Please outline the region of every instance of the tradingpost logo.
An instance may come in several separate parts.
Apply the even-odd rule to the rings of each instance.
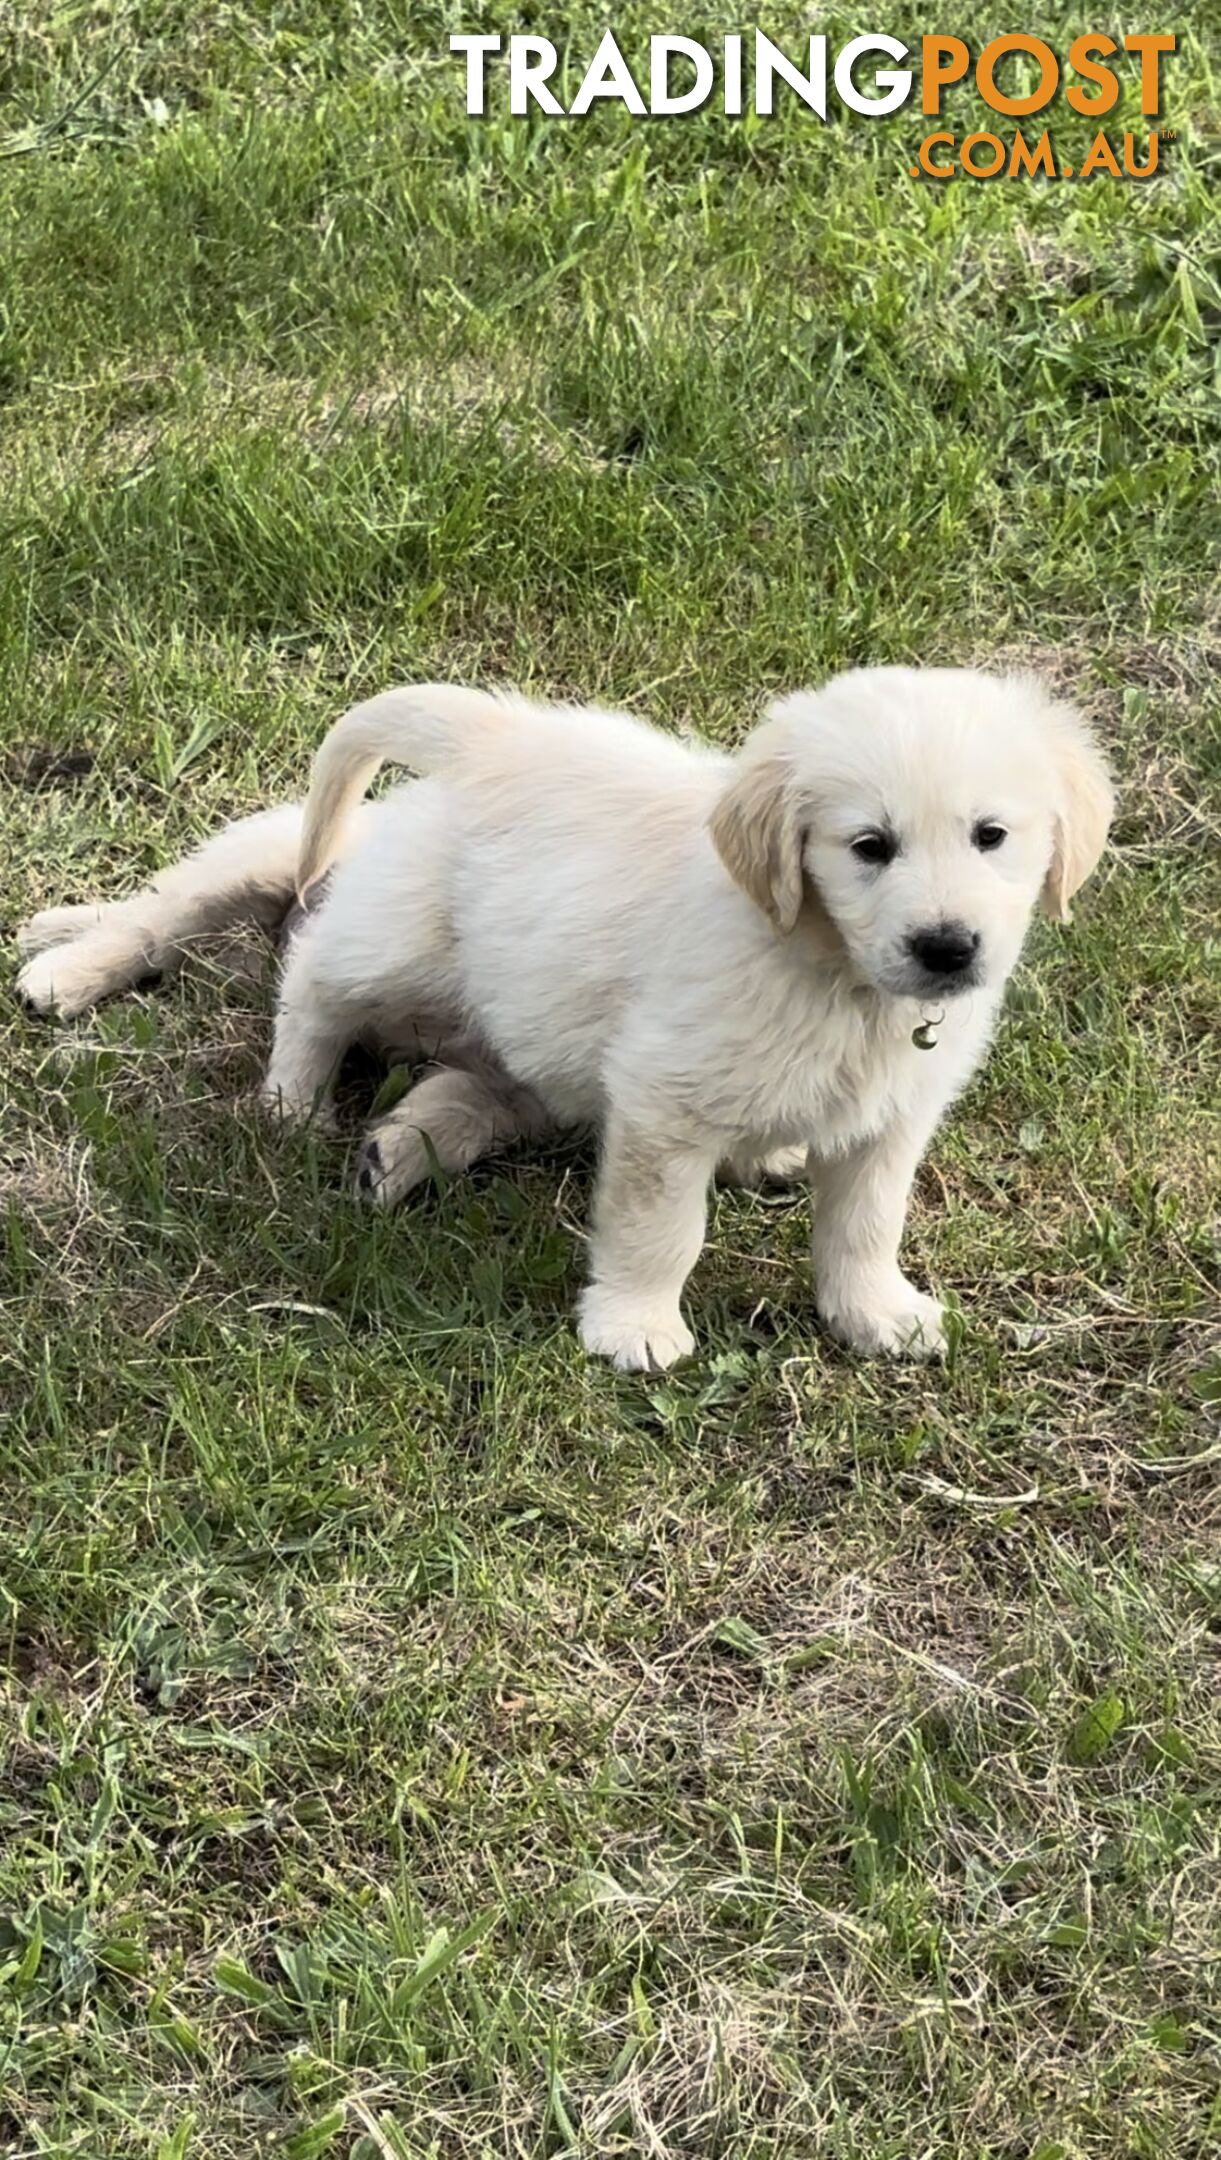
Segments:
[[[780,99],[795,99],[820,121],[827,122],[832,105],[875,119],[917,103],[926,128],[908,167],[913,178],[934,181],[1028,177],[1149,179],[1157,170],[1164,135],[1155,124],[1161,111],[1163,61],[1176,50],[1175,34],[1081,32],[1059,47],[1044,37],[1018,32],[994,37],[975,50],[958,34],[929,32],[910,44],[886,34],[861,34],[834,50],[827,35],[810,34],[806,51],[793,56],[761,31],[727,34],[717,46],[678,33],[653,36],[633,67],[610,28],[587,61],[544,35],[451,35],[450,51],[465,61],[466,112],[484,118],[493,104],[517,116],[580,119],[601,102],[617,102],[636,118],[679,117],[712,107],[729,117],[773,114]],[[1043,118],[1061,93],[1074,115],[1100,123],[1116,110],[1123,72],[1138,80],[1142,128],[1099,127],[1075,165],[1061,160]],[[985,123],[965,131],[942,124],[945,93],[972,80]]]

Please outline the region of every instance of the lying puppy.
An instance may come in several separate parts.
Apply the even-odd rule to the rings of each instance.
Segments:
[[[1113,800],[1104,761],[1081,718],[1030,682],[956,670],[863,669],[779,702],[736,757],[674,739],[622,714],[552,707],[445,685],[389,691],[338,721],[319,753],[308,802],[237,823],[130,901],[47,913],[24,927],[21,991],[37,1009],[72,1014],[176,959],[193,939],[245,916],[281,923],[297,894],[303,903],[286,955],[265,1098],[286,1118],[310,1117],[325,1098],[345,1046],[360,1035],[435,1064],[364,1140],[358,1182],[385,1205],[427,1176],[432,1152],[449,1170],[548,1124],[598,1123],[603,1147],[580,1339],[624,1368],[664,1368],[694,1348],[679,1300],[704,1238],[707,1187],[718,1164],[809,1156],[819,1312],[855,1350],[937,1352],[943,1345],[942,1308],[904,1278],[897,1256],[913,1174],[940,1116],[980,1062],[1036,901],[1059,919],[1103,848]],[[360,798],[386,758],[427,776],[371,804]]]

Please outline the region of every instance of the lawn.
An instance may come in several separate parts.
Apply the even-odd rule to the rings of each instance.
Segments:
[[[1190,2160],[1221,2137],[1221,1697],[1208,1663],[1218,1624],[1215,1072],[1219,779],[1215,332],[1221,319],[1206,133],[1218,114],[1200,0],[1178,8],[1161,172],[1151,183],[913,182],[921,112],[819,123],[788,99],[770,119],[511,121],[499,78],[484,122],[466,119],[451,28],[564,28],[509,11],[335,0],[118,2],[11,10],[0,21],[0,797],[3,924],[54,900],[119,893],[231,815],[303,789],[311,751],[346,702],[394,679],[454,677],[629,704],[662,724],[736,741],[771,695],[862,660],[1020,662],[1095,713],[1122,783],[1113,847],[1067,928],[1038,926],[993,1055],[921,1171],[907,1256],[962,1306],[948,1368],[872,1367],[837,1351],[814,1325],[802,1197],[721,1193],[688,1303],[700,1354],[663,1380],[624,1379],[582,1358],[571,1330],[593,1156],[586,1139],[501,1160],[380,1220],[350,1192],[350,1142],[270,1131],[249,1100],[268,1045],[272,964],[252,941],[66,1028],[23,1014],[4,971],[0,1568],[0,2154],[110,2160],[530,2160],[552,2153],[664,2160]],[[612,18],[628,52],[673,22],[629,2]],[[582,3],[564,20],[583,65],[605,20]],[[931,25],[902,3],[879,26],[908,35]],[[945,30],[1005,29],[968,4]],[[1094,130],[1057,109],[1064,148]],[[793,9],[762,20],[796,47]],[[949,124],[980,124],[969,87]]]

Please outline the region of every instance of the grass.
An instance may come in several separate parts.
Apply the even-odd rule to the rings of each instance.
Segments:
[[[55,1031],[3,1001],[0,1605],[0,2152],[149,2160],[701,2155],[701,2160],[1184,2160],[1217,2148],[1220,1728],[1208,1652],[1218,1624],[1214,1125],[1217,734],[1215,263],[1207,127],[1217,108],[1200,4],[1180,7],[1163,119],[1179,133],[1150,185],[912,184],[919,118],[631,123],[611,109],[578,124],[465,120],[448,6],[146,4],[14,10],[0,30],[2,914],[126,886],[229,815],[302,786],[311,749],[350,697],[394,678],[458,676],[628,702],[665,724],[736,738],[769,694],[863,659],[1021,659],[1097,713],[1124,786],[1113,851],[1069,931],[1037,930],[994,1055],[921,1172],[910,1264],[962,1300],[961,1339],[945,1373],[857,1364],[816,1333],[801,1201],[722,1194],[690,1301],[701,1354],[662,1382],[624,1381],[581,1360],[570,1325],[592,1159],[586,1143],[506,1160],[383,1221],[349,1196],[342,1145],[269,1134],[247,1100],[268,1042],[269,970],[202,962],[180,983]],[[659,22],[631,3],[614,19],[627,49]],[[582,5],[566,19],[583,59],[604,25]]]

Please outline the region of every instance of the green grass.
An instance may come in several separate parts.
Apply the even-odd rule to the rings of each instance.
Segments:
[[[0,29],[0,690],[3,917],[131,883],[231,814],[302,787],[311,750],[346,700],[395,678],[457,676],[628,702],[663,723],[736,739],[771,694],[859,660],[1023,660],[1096,713],[1123,783],[1114,847],[1069,931],[1037,930],[992,1060],[931,1151],[908,1232],[911,1267],[962,1300],[961,1340],[946,1372],[856,1364],[815,1330],[801,1201],[722,1194],[689,1301],[701,1354],[664,1381],[625,1381],[582,1361],[571,1328],[592,1159],[586,1142],[502,1161],[384,1221],[349,1196],[343,1145],[269,1133],[248,1102],[268,1041],[269,971],[209,965],[66,1030],[34,1022],[3,992],[0,1602],[0,2153],[170,2160],[612,2155],[711,2160],[1182,2160],[1217,2148],[1220,1730],[1207,1652],[1217,1625],[1214,1054],[1218,659],[1214,337],[1221,317],[1206,137],[1217,110],[1199,3],[1180,7],[1163,122],[1179,133],[1152,185],[912,184],[918,111],[890,120],[523,123],[465,120],[448,6],[145,4],[12,10]],[[604,19],[581,5],[567,19],[586,58]],[[674,22],[624,7],[624,45]],[[943,28],[995,30],[972,6]]]

